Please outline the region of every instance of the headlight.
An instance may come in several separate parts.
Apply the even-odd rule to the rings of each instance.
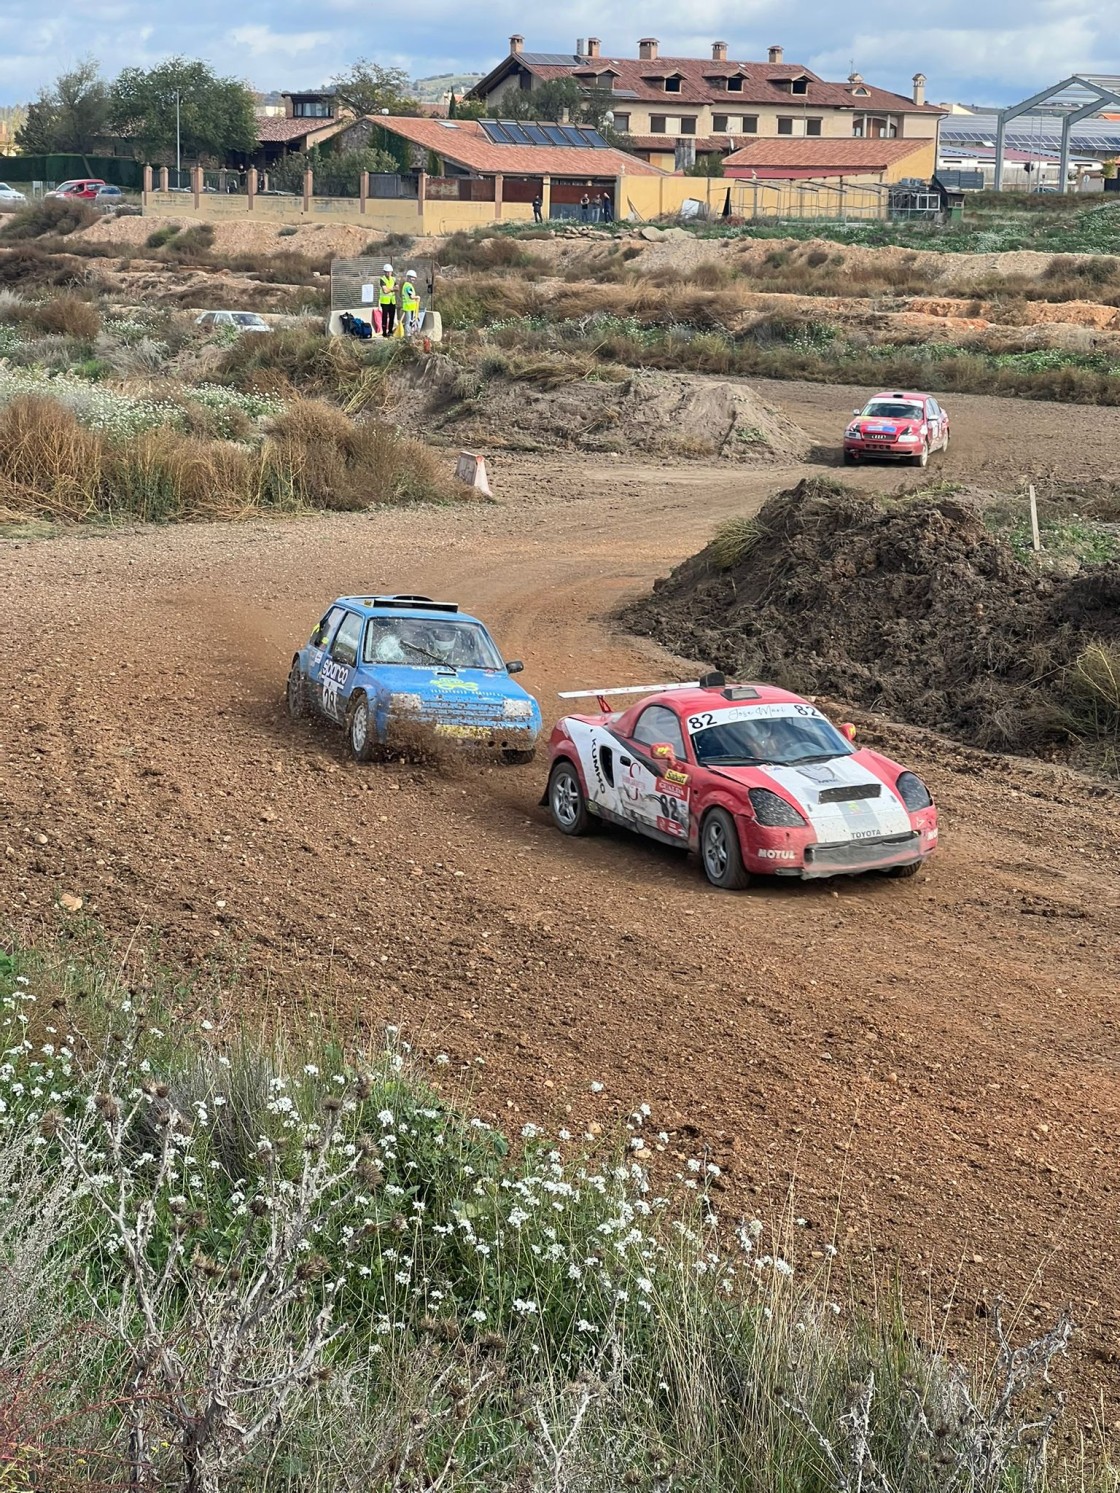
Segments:
[[[913,433],[902,433],[896,438],[899,443],[918,443],[919,437]]]
[[[390,705],[393,710],[404,712],[420,712],[423,703],[420,695],[415,693],[400,692],[390,694]]]
[[[532,703],[529,699],[505,698],[503,706],[503,714],[508,717],[519,718],[526,718],[532,715]]]
[[[806,822],[803,816],[781,796],[765,788],[754,788],[749,791],[748,796],[759,824],[765,827],[777,827],[802,828]]]
[[[846,429],[845,435],[854,437],[861,435],[861,430],[858,424],[852,424]]]
[[[899,777],[896,783],[896,791],[909,812],[913,813],[932,806],[932,798],[924,782],[913,772],[905,771]]]

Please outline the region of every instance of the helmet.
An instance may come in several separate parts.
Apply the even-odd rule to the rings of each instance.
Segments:
[[[437,625],[429,630],[430,650],[445,660],[449,658],[455,647],[457,639],[457,631],[454,627]]]
[[[392,272],[393,266],[387,263],[383,265],[383,272]]]
[[[417,272],[413,269],[407,270],[407,277],[410,279],[415,279],[417,276]]]

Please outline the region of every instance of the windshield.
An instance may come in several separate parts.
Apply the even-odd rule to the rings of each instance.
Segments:
[[[920,420],[923,416],[923,407],[919,404],[911,402],[878,400],[872,400],[862,412],[865,417]]]
[[[489,637],[479,625],[460,621],[403,616],[398,617],[372,618],[367,628],[363,656],[364,662],[459,669],[475,668],[497,670],[504,669],[504,663]]]
[[[247,326],[258,327],[267,325],[259,315],[252,313],[234,313],[234,320],[238,325]]]
[[[809,706],[779,706],[711,713],[712,724],[698,724],[709,720],[709,715],[690,718],[689,726],[697,761],[702,765],[720,766],[797,765],[853,754],[853,746],[829,721]]]

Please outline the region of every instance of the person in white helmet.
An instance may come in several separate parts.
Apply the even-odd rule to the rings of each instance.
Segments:
[[[379,298],[383,337],[389,338],[393,335],[397,309],[397,284],[392,265],[387,263],[383,267],[383,272],[379,280]]]
[[[401,290],[401,309],[403,314],[404,330],[406,336],[413,336],[420,329],[420,302],[417,284],[417,275],[415,270],[409,270],[406,274]]]

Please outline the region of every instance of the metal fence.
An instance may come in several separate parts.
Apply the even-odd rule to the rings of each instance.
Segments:
[[[415,270],[420,298],[425,307],[432,308],[435,288],[436,265],[433,259],[411,257],[408,250],[397,254],[388,252],[382,257],[366,256],[348,259],[336,258],[331,263],[331,311],[353,310],[375,305],[378,299],[378,283],[385,263],[393,259],[396,263],[395,273],[399,288],[408,270]]]

